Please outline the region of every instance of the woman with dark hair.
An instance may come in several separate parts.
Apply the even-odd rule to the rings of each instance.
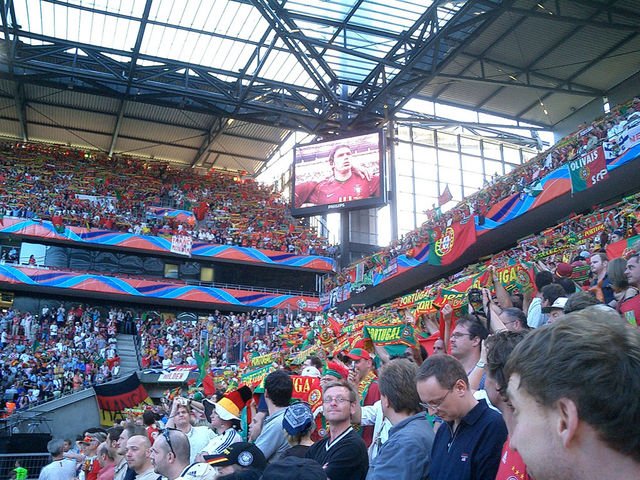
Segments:
[[[610,306],[615,307],[618,313],[622,313],[624,303],[639,294],[638,289],[630,285],[627,277],[625,273],[627,261],[621,257],[619,258],[615,258],[609,261],[607,267],[607,274],[613,290],[615,299]]]

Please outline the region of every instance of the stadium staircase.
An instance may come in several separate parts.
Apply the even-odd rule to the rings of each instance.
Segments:
[[[116,338],[117,340],[117,354],[120,359],[120,372],[119,376],[122,377],[127,376],[129,373],[138,371],[140,368],[138,349],[136,344],[134,335],[118,333]]]

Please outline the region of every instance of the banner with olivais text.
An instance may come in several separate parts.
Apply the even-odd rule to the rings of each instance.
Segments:
[[[568,167],[570,175],[572,189],[572,193],[583,191],[604,180],[609,176],[606,164],[606,159],[603,148],[604,147],[600,146],[590,152],[575,160],[568,162]]]

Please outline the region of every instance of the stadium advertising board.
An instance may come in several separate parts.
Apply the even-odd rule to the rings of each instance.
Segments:
[[[386,204],[386,194],[384,172],[384,135],[382,131],[378,132],[297,146],[294,152],[294,167],[292,197],[292,213],[299,216],[312,215],[335,211],[374,207]]]

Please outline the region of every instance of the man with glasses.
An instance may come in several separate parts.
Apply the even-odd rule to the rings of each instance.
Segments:
[[[488,407],[486,401],[475,399],[469,385],[468,377],[462,364],[454,357],[443,354],[437,354],[430,357],[421,365],[416,378],[417,390],[423,404],[430,414],[437,414],[444,422],[437,431],[431,453],[430,480],[443,480],[494,479],[498,469],[502,447],[507,437],[507,430],[500,414]]]
[[[480,380],[478,390],[484,389],[484,364],[480,362],[482,341],[486,339],[489,332],[481,322],[476,318],[472,316],[467,316],[458,320],[451,335],[451,355],[457,359],[462,364],[467,376],[477,369]]]
[[[323,414],[329,426],[330,435],[311,446],[305,456],[314,460],[323,466],[328,478],[332,480],[364,480],[369,466],[366,446],[363,440],[351,427],[351,417],[356,412],[357,393],[352,385],[346,381],[328,382],[323,391]]]
[[[175,429],[163,429],[157,437],[153,445],[150,450],[150,458],[155,472],[170,480],[188,479],[195,480],[213,480],[215,477],[215,470],[208,464],[203,462],[190,464],[190,447],[189,440],[183,432]]]
[[[430,455],[434,437],[433,428],[420,405],[420,401],[414,380],[418,370],[417,364],[405,359],[396,359],[384,365],[380,370],[379,383],[381,398],[381,405],[383,413],[393,426],[389,431],[387,441],[381,446],[378,454],[371,462],[366,480],[420,480],[428,478],[429,473]]]

